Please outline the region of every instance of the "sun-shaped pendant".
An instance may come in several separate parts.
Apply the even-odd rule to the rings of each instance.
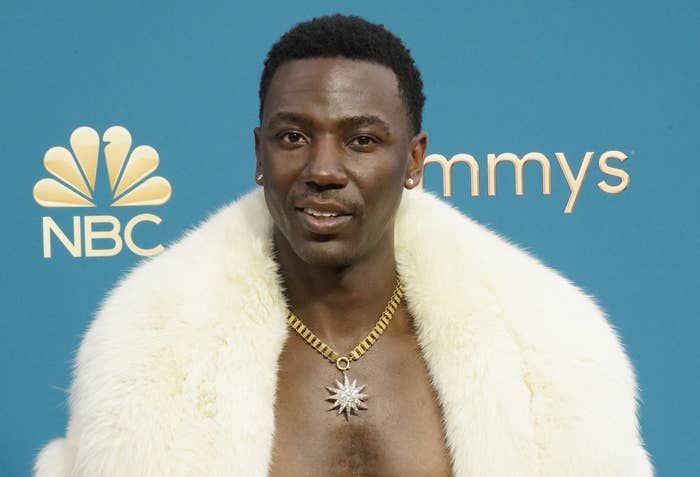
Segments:
[[[366,410],[367,408],[363,401],[367,399],[367,395],[362,393],[364,386],[357,387],[357,378],[350,383],[346,373],[343,373],[344,381],[342,384],[336,380],[337,388],[327,387],[327,390],[334,394],[327,398],[328,401],[334,401],[333,406],[328,410],[338,409],[338,415],[344,412],[348,420],[351,413],[357,415],[357,410]]]

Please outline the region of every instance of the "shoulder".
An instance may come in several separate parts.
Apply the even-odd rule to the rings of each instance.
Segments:
[[[441,285],[433,287],[436,296],[456,296],[456,306],[465,306],[458,297],[468,295],[472,300],[482,299],[469,293],[476,288],[480,294],[488,294],[497,307],[511,334],[527,357],[541,361],[554,361],[579,366],[585,363],[592,367],[603,364],[627,384],[631,396],[635,395],[630,365],[617,334],[593,297],[586,293],[557,271],[543,263],[536,257],[432,195],[417,191],[409,194],[402,206],[397,229],[397,240],[421,270],[425,287],[431,287],[430,280]],[[460,284],[472,290],[450,288],[451,284]]]
[[[459,316],[459,309],[472,310],[475,302],[489,303],[476,311],[490,315],[480,323],[499,321],[499,339],[511,341],[519,354],[522,377],[531,395],[531,408],[539,449],[549,449],[544,464],[550,475],[563,475],[572,463],[564,461],[573,457],[581,460],[582,468],[591,470],[590,475],[652,475],[641,443],[636,412],[638,395],[635,373],[618,334],[593,296],[586,293],[563,275],[520,247],[474,221],[443,201],[425,192],[407,193],[398,219],[397,240],[410,260],[422,271],[421,287],[431,290],[431,296],[449,304],[444,313]],[[624,453],[621,458],[610,453]]]
[[[455,283],[469,283],[494,297],[514,332],[522,335],[523,340],[547,341],[550,337],[553,345],[568,336],[577,343],[589,336],[595,343],[602,339],[608,343],[618,343],[619,339],[595,299],[575,285],[560,272],[546,265],[536,257],[502,236],[473,220],[452,206],[425,192],[413,191],[405,198],[398,218],[397,241],[407,254],[414,256],[412,260],[420,267],[427,278],[444,284]],[[569,343],[565,343],[566,349],[572,350]],[[590,335],[581,335],[585,331]],[[590,343],[585,347],[590,350]]]
[[[160,328],[175,315],[196,320],[207,300],[217,301],[223,294],[229,296],[236,289],[229,284],[243,278],[250,268],[266,263],[269,245],[267,214],[261,213],[265,202],[258,192],[247,195],[236,201],[221,208],[169,246],[158,256],[144,260],[121,279],[102,302],[88,333],[95,332],[102,327],[114,327]],[[198,303],[198,311],[187,307],[193,302]]]
[[[156,257],[144,262],[127,274],[107,296],[85,334],[75,360],[74,377],[70,393],[70,420],[65,445],[75,451],[75,468],[86,465],[84,473],[92,475],[94,466],[120,460],[165,465],[166,448],[149,440],[155,435],[175,436],[179,424],[186,416],[203,414],[206,421],[210,411],[197,396],[208,390],[202,383],[215,382],[218,369],[217,353],[225,346],[247,349],[246,322],[257,326],[268,316],[278,316],[280,303],[276,272],[269,253],[270,244],[264,198],[257,191],[219,210]],[[251,350],[251,361],[259,357]]]
[[[259,283],[263,293],[274,293],[274,274],[270,275],[266,215],[259,212],[264,203],[260,194],[253,193],[219,210],[157,256],[143,262],[121,279],[105,299],[85,334],[75,360],[75,374],[71,395],[72,410],[89,408],[80,400],[85,396],[98,401],[111,393],[125,398],[138,387],[150,385],[169,386],[180,378],[169,374],[168,369],[187,369],[187,361],[206,354],[207,342],[217,340],[217,327],[224,319],[229,320],[242,316],[237,311],[245,308],[250,296],[243,291],[249,288],[251,281]]]
[[[188,340],[194,330],[208,327],[229,311],[240,308],[248,296],[240,291],[247,289],[251,281],[259,283],[263,290],[275,288],[275,276],[269,250],[271,246],[269,230],[270,225],[262,193],[255,191],[218,210],[155,257],[144,261],[124,276],[104,299],[86,333],[76,360],[78,370],[90,367],[88,363],[98,359],[108,359],[125,352],[124,343],[129,342],[129,357],[136,357],[156,347],[180,340]],[[115,360],[117,366],[123,367],[124,363]]]

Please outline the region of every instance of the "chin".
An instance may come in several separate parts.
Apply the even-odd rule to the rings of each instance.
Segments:
[[[322,242],[306,243],[293,248],[297,256],[305,263],[312,266],[331,268],[344,268],[356,261],[357,249],[351,249],[343,244],[332,241],[328,242]]]

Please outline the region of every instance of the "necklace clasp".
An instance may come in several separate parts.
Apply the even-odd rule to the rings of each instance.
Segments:
[[[336,362],[336,366],[340,371],[344,372],[348,370],[350,366],[350,361],[349,357],[341,356],[337,358]]]

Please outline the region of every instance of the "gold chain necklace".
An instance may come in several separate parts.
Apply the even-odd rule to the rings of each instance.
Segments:
[[[290,309],[287,321],[290,326],[310,345],[338,368],[343,374],[343,383],[336,380],[337,388],[329,387],[325,388],[334,395],[325,399],[334,403],[330,410],[338,408],[338,415],[345,411],[346,419],[352,414],[357,414],[358,410],[368,409],[364,402],[369,396],[362,392],[366,386],[357,387],[357,378],[351,384],[346,373],[350,369],[350,362],[359,360],[375,343],[383,333],[389,324],[400,304],[403,294],[403,285],[399,277],[397,283],[393,293],[379,319],[371,331],[347,356],[341,356],[306,327]]]

